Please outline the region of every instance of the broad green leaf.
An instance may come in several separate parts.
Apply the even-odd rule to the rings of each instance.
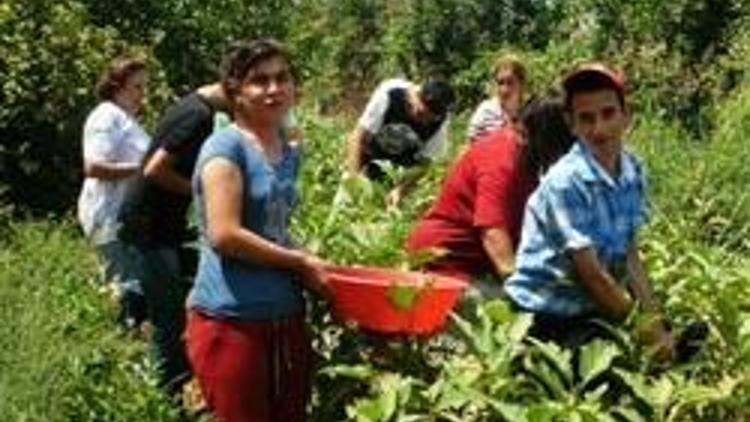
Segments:
[[[412,284],[400,283],[394,283],[388,288],[387,295],[391,303],[398,309],[404,311],[408,311],[412,309],[418,297],[421,290],[418,286]]]
[[[616,415],[625,422],[647,422],[649,421],[634,409],[625,407],[618,407],[612,410],[612,414]]]
[[[619,368],[613,369],[620,377],[631,389],[635,395],[652,407],[652,410],[663,413],[670,402],[674,392],[674,385],[665,375],[658,379],[650,385],[643,374],[628,372]]]
[[[458,332],[464,339],[469,347],[470,347],[472,352],[478,356],[483,356],[487,354],[487,350],[484,349],[484,345],[479,342],[478,337],[477,328],[469,322],[453,311],[449,315],[455,326],[458,330]]]
[[[503,418],[508,421],[519,422],[533,421],[527,417],[527,410],[525,406],[500,401],[487,397],[485,397],[486,402]]]
[[[513,343],[518,343],[522,341],[526,336],[533,323],[533,315],[528,313],[523,313],[517,315],[510,328],[508,331],[508,336],[509,340]]]
[[[350,416],[354,415],[357,420],[368,421],[387,421],[391,419],[395,413],[398,407],[398,396],[400,389],[402,379],[397,374],[385,374],[376,379],[375,389],[378,394],[374,397],[357,401],[351,411]]]
[[[554,401],[546,401],[539,404],[533,404],[527,408],[527,420],[531,422],[554,422],[559,415],[563,408],[562,404]]]
[[[534,361],[527,357],[524,362],[526,370],[535,375],[531,378],[537,382],[542,384],[542,387],[550,393],[551,397],[557,400],[564,400],[568,399],[570,395],[561,377],[560,373],[552,368],[553,365],[547,360]]]
[[[567,386],[572,386],[573,382],[573,374],[571,366],[571,362],[572,354],[570,350],[565,349],[554,343],[550,342],[542,342],[534,338],[529,338],[530,342],[535,346],[535,350],[540,352],[541,356],[545,359],[558,374],[561,384]]]
[[[596,339],[581,348],[579,363],[579,374],[581,378],[581,387],[585,388],[587,384],[610,368],[613,361],[620,353],[617,347],[613,344],[600,339]]]
[[[358,400],[351,406],[347,408],[347,413],[350,419],[354,419],[359,422],[372,422],[387,421],[386,414],[386,409],[381,397],[379,397],[372,399],[364,399]]]
[[[730,397],[734,392],[736,388],[742,381],[741,379],[727,376],[716,384],[709,386],[705,386],[689,384],[679,389],[676,393],[678,397],[677,400],[683,405],[697,405],[724,400]]]
[[[484,308],[486,313],[494,323],[503,324],[511,321],[516,314],[512,310],[508,304],[507,301],[499,299],[493,299],[482,305]]]

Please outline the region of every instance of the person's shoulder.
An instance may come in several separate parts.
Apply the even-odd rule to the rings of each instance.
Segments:
[[[548,170],[542,177],[540,182],[540,186],[549,191],[558,192],[571,189],[581,181],[581,173],[585,168],[586,163],[581,155],[577,143],[572,148],[555,163]]]
[[[106,100],[101,102],[93,109],[89,115],[90,119],[112,118],[121,119],[127,116],[124,110],[117,105],[111,101]]]
[[[204,156],[213,154],[232,155],[236,155],[241,150],[242,144],[242,134],[232,126],[228,126],[213,133],[207,138],[202,148],[201,152]]]
[[[109,127],[122,127],[128,118],[127,113],[117,105],[110,101],[102,101],[90,112],[86,119],[85,128],[94,130]]]
[[[518,139],[519,135],[515,130],[509,127],[502,127],[491,131],[478,138],[476,141],[471,143],[469,149],[475,154],[483,155],[490,159],[496,159],[500,156],[506,156],[510,154],[516,154],[522,147]]]

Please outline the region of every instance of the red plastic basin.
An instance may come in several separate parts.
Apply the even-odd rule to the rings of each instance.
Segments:
[[[360,326],[372,331],[391,334],[432,334],[443,325],[449,312],[455,305],[466,283],[462,280],[426,272],[410,272],[374,267],[353,267],[331,266],[326,269],[329,282],[333,292],[335,314],[342,319],[355,322]]]

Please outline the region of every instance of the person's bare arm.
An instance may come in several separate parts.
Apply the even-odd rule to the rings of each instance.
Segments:
[[[201,173],[201,181],[203,189],[206,214],[207,236],[213,248],[220,254],[250,261],[273,267],[287,269],[298,273],[302,276],[308,287],[320,292],[325,292],[325,281],[322,262],[317,258],[301,251],[287,248],[270,241],[241,226],[242,202],[243,194],[242,177],[238,168],[226,159],[214,158],[203,166]]]
[[[118,162],[99,162],[91,160],[84,160],[84,175],[87,177],[96,178],[106,180],[115,180],[129,177],[138,173],[140,167],[139,163]]]
[[[427,164],[422,164],[407,169],[403,176],[396,184],[387,195],[386,200],[387,205],[395,207],[398,206],[402,199],[412,191],[417,184],[417,183],[427,172]]]
[[[571,252],[578,279],[599,309],[603,314],[616,320],[622,320],[626,318],[633,307],[633,301],[626,290],[618,285],[614,278],[603,268],[592,248],[588,247]]]
[[[144,169],[144,176],[154,181],[163,188],[176,193],[188,196],[191,196],[191,185],[190,180],[180,175],[175,169],[176,158],[163,148],[158,148],[148,160]]]
[[[648,282],[641,258],[636,245],[634,244],[628,249],[627,260],[627,270],[631,281],[630,286],[632,292],[636,299],[641,303],[645,310],[652,312],[660,312],[660,308],[653,294],[653,292]]]
[[[666,361],[673,360],[675,353],[675,341],[663,318],[660,307],[647,280],[646,273],[635,241],[628,249],[626,265],[630,283],[630,289],[635,297],[640,303],[645,313],[645,317],[639,329],[643,341],[652,347],[652,352],[657,360]]]
[[[485,252],[491,261],[497,274],[503,279],[510,275],[514,271],[515,265],[515,257],[512,240],[508,234],[504,229],[494,227],[481,230],[481,237],[482,245]]]
[[[370,134],[367,130],[358,125],[349,135],[347,139],[347,147],[346,168],[350,175],[356,175],[361,171],[363,163],[362,164],[363,146]]]

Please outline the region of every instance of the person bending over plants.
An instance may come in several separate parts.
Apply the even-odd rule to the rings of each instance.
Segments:
[[[441,190],[432,206],[411,230],[406,246],[412,252],[424,250],[437,252],[437,256],[425,265],[428,270],[469,280],[475,280],[479,289],[490,296],[501,291],[501,284],[496,280],[505,278],[514,270],[515,250],[519,240],[524,207],[529,196],[538,183],[540,175],[570,148],[574,139],[564,119],[562,99],[550,98],[533,99],[521,112],[521,131],[509,126],[495,130],[478,141],[471,143],[465,153],[459,156],[443,182]],[[487,282],[482,281],[488,273],[492,275]]]
[[[368,179],[383,180],[385,173],[376,161],[385,161],[397,166],[409,169],[405,177],[396,184],[387,197],[388,205],[397,205],[403,196],[421,177],[427,164],[446,150],[446,144],[448,125],[448,112],[455,100],[455,94],[448,82],[437,78],[430,78],[420,85],[401,79],[389,79],[380,84],[371,97],[354,130],[348,135],[347,144],[348,149],[346,166],[348,175],[353,176],[363,173]]]
[[[311,382],[311,346],[305,325],[303,287],[327,294],[322,262],[317,258],[292,246],[288,230],[290,215],[296,199],[295,181],[299,164],[299,152],[285,139],[282,122],[294,100],[295,85],[289,56],[283,45],[271,39],[260,39],[236,45],[224,59],[222,83],[232,110],[233,124],[210,135],[201,149],[193,179],[193,191],[199,218],[200,238],[200,261],[194,285],[188,297],[187,348],[189,360],[209,410],[221,421],[304,421]]]
[[[515,270],[503,286],[507,297],[516,308],[533,313],[536,318],[530,334],[538,338],[552,340],[572,346],[585,342],[596,333],[595,317],[621,322],[632,312],[637,302],[650,317],[642,328],[644,339],[658,361],[671,362],[679,351],[684,359],[695,350],[684,343],[679,347],[661,312],[648,283],[638,250],[638,231],[647,219],[646,192],[643,166],[635,156],[623,148],[623,138],[630,121],[630,111],[626,102],[623,76],[601,63],[591,62],[578,66],[564,78],[563,83],[566,110],[577,141],[568,153],[552,166],[527,204]],[[694,337],[706,336],[705,326],[696,325],[687,331]]]

